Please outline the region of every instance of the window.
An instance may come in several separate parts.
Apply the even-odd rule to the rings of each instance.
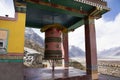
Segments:
[[[7,48],[8,36],[8,31],[3,29],[0,29],[0,54],[4,54],[7,53]]]
[[[3,43],[3,41],[0,41],[0,48],[4,48]]]

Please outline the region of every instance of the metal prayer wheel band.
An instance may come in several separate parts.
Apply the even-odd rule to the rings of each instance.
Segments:
[[[60,50],[45,50],[45,56],[44,54],[45,59],[62,59],[62,51]]]
[[[62,58],[60,55],[59,57],[53,56],[49,57],[51,56],[45,56],[45,58],[43,59],[48,60],[61,60]]]
[[[46,43],[45,46],[45,50],[61,50],[61,43],[56,42],[58,43],[52,42],[48,43]]]
[[[51,55],[53,55],[57,53],[57,55],[61,54],[63,52],[60,50],[45,50],[45,53],[47,53]]]
[[[48,59],[54,60],[55,59],[59,60],[63,58],[60,56],[52,55],[54,56],[47,56],[49,55],[45,56],[45,58],[43,59],[50,60]]]
[[[61,42],[61,38],[59,37],[46,37],[45,39],[45,43],[50,42]]]

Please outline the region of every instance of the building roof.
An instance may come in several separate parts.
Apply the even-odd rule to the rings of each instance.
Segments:
[[[25,1],[24,3],[25,0],[17,0],[17,3],[21,3],[22,5],[22,3],[27,5],[26,8],[26,26],[29,27],[37,28],[41,28],[46,25],[51,24],[58,23],[64,26],[69,30],[75,29],[75,28],[79,27],[84,24],[84,19],[86,16],[90,16],[96,18],[100,18],[102,15],[110,10],[107,6],[107,3],[105,1],[101,0],[26,0],[26,3]],[[23,7],[19,6],[19,9],[24,11],[24,7]],[[18,11],[18,9],[15,10]],[[18,5],[17,6],[18,8]],[[21,9],[20,8],[21,7]]]
[[[43,54],[41,52],[37,52],[36,50],[26,47],[24,47],[24,51],[27,51],[28,54]]]

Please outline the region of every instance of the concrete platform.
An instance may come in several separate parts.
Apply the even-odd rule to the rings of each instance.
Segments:
[[[65,69],[57,67],[53,73],[52,70],[49,68],[40,68],[42,69],[38,68],[27,68],[24,70],[25,80],[61,80],[74,77],[74,78],[79,76],[80,77],[85,77],[86,76],[86,72],[83,71],[78,69],[73,68],[69,68],[69,70],[67,69]]]
[[[78,69],[73,68],[69,68],[69,70],[63,68],[57,67],[55,70],[55,72],[51,72],[53,71],[49,68],[28,68],[24,69],[24,80],[91,80],[87,74],[86,76],[86,72]],[[99,74],[99,80],[120,80],[120,77],[116,77],[108,75]]]

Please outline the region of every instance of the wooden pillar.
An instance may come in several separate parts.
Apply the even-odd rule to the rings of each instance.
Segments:
[[[91,80],[97,80],[98,78],[97,63],[97,58],[96,43],[96,36],[95,29],[94,18],[88,17],[84,19],[85,25],[85,41],[86,55],[86,66],[87,76],[88,74],[91,78]]]
[[[63,55],[64,59],[64,66],[67,70],[69,66],[69,55],[68,42],[68,33],[63,33],[63,43],[64,53],[64,57]]]

